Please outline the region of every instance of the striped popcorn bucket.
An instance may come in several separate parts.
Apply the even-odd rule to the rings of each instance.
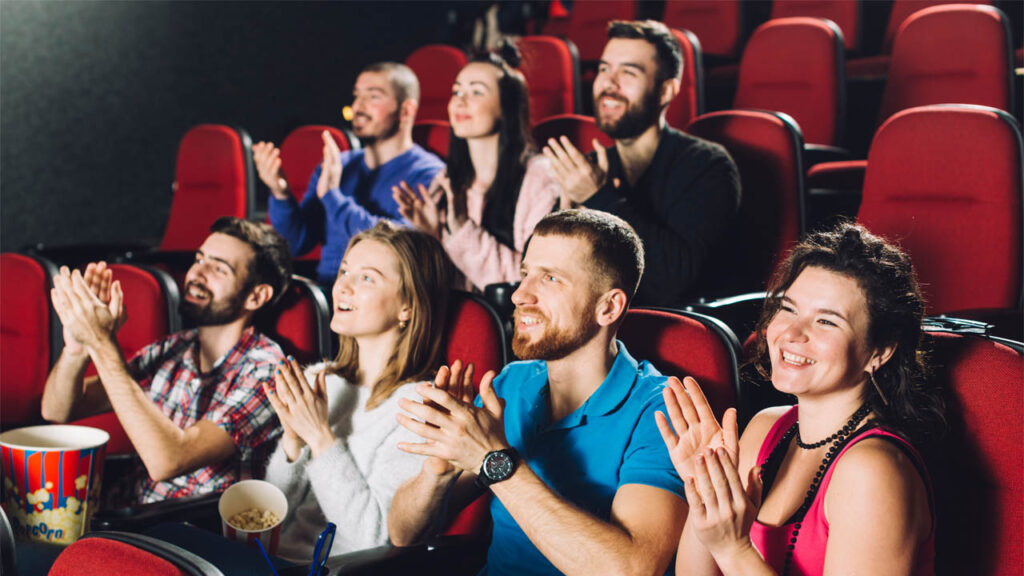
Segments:
[[[46,425],[15,429],[0,434],[0,459],[2,463],[2,485],[3,505],[18,539],[65,545],[74,542],[89,529],[89,520],[98,505],[104,457],[109,435],[101,430],[89,427],[65,425]]]
[[[222,521],[222,533],[227,538],[256,547],[255,541],[259,540],[269,554],[276,554],[278,548],[282,523],[288,511],[288,504],[284,493],[273,484],[260,480],[245,480],[234,484],[224,491],[219,501],[219,511]],[[257,525],[255,521],[247,525],[236,525],[241,519],[238,515],[245,515],[247,521],[264,514],[269,511],[276,518],[276,522]]]

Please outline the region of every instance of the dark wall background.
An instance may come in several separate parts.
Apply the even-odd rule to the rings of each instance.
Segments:
[[[7,251],[40,241],[52,244],[125,241],[159,242],[169,212],[177,144],[189,126],[210,121],[247,128],[254,141],[269,138],[279,143],[291,128],[308,123],[338,124],[359,68],[378,60],[401,60],[418,45],[450,40],[446,5],[435,2],[328,2],[26,1],[0,1],[0,249]]]

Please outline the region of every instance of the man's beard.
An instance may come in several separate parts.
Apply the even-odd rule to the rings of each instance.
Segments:
[[[197,304],[182,298],[179,304],[179,311],[187,321],[197,327],[222,325],[230,323],[238,319],[242,314],[244,306],[244,296],[249,290],[240,290],[225,301],[217,302],[212,299],[205,304]]]
[[[396,135],[399,129],[398,110],[387,116],[387,123],[382,132],[377,134],[369,135],[362,135],[353,127],[354,134],[359,138],[361,146],[366,147],[371,146],[379,141],[384,141],[389,139]]]
[[[608,92],[603,92],[594,100],[595,118],[598,128],[615,140],[636,138],[653,125],[657,124],[661,112],[657,89],[652,89],[644,94],[639,103],[626,102],[626,108],[621,117],[616,121],[608,123],[603,122],[599,107],[601,98],[612,94]]]
[[[552,361],[561,359],[576,351],[593,338],[598,332],[600,328],[599,324],[590,319],[585,320],[570,328],[545,330],[538,341],[530,343],[527,337],[521,335],[517,332],[513,335],[512,348],[516,357],[522,360],[537,360]],[[514,316],[515,325],[518,325],[518,310]]]

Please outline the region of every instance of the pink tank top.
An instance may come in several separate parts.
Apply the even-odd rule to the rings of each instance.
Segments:
[[[920,472],[930,495],[931,487],[920,456],[915,449],[900,436],[879,428],[871,428],[854,436],[844,447],[826,472],[816,495],[803,520],[794,550],[789,571],[790,576],[802,576],[819,575],[823,573],[829,528],[824,509],[825,498],[836,462],[856,443],[869,437],[880,436],[893,439],[915,462],[916,468]],[[777,527],[764,525],[755,520],[751,528],[751,541],[771,567],[780,573],[783,568],[790,539],[792,535],[793,523],[788,523]],[[757,459],[759,465],[764,465],[772,451],[799,417],[795,406],[780,417],[772,427],[761,446]],[[918,576],[932,576],[934,572],[934,520],[931,534],[919,551],[913,575]]]

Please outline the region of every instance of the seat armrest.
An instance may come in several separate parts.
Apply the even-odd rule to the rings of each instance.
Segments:
[[[326,570],[321,576],[332,575],[359,576],[366,575],[415,573],[419,576],[441,575],[448,576],[472,575],[478,572],[486,560],[487,543],[468,536],[442,536],[426,544],[404,547],[386,545],[327,558]],[[280,576],[306,576],[309,572],[309,564],[279,571]]]
[[[810,190],[820,189],[837,190],[855,190],[859,193],[863,186],[867,165],[867,160],[848,160],[844,161],[826,162],[814,165],[808,170],[806,188]]]
[[[686,305],[685,310],[699,313],[714,317],[727,324],[742,342],[755,328],[764,304],[766,293],[761,291],[714,299],[702,299]]]
[[[824,163],[841,162],[854,160],[853,154],[848,150],[839,147],[815,144],[805,144],[804,149],[804,156],[805,166],[813,167],[813,166]]]
[[[220,533],[220,519],[218,509],[220,493],[169,499],[163,501],[98,511],[92,518],[91,530],[114,530],[132,532],[141,532],[154,525],[163,522],[189,522],[199,527]]]

